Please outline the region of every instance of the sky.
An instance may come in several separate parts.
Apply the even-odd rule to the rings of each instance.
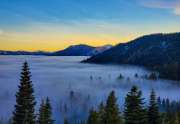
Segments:
[[[127,42],[137,37],[148,34],[155,33],[161,33],[180,32],[180,0],[0,0],[0,50],[20,50],[37,51],[35,50],[54,51],[63,49],[71,45],[82,44],[86,44],[94,46],[99,46],[107,44],[115,45],[119,43]]]

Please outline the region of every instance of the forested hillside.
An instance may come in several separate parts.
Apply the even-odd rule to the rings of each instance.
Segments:
[[[136,39],[127,43],[121,44],[118,45],[100,54],[94,56],[83,62],[94,63],[106,63],[125,64],[129,64],[143,66],[150,68],[150,69],[154,69],[160,72],[160,77],[176,80],[180,80],[180,33],[173,33],[169,34],[155,34],[143,36]]]

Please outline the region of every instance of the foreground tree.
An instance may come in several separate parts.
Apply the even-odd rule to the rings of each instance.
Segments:
[[[150,96],[150,101],[148,109],[148,124],[160,124],[160,117],[158,104],[156,99],[156,95],[153,89]]]
[[[45,103],[44,103],[43,99],[41,104],[40,107],[39,114],[38,123],[41,124],[53,124],[54,120],[53,122],[52,115],[52,109],[50,103],[49,98],[47,98]]]
[[[69,124],[67,119],[65,118],[64,120],[64,124]]]
[[[100,124],[99,121],[100,123],[99,119],[99,116],[97,112],[96,111],[92,109],[90,112],[87,122],[87,124]]]
[[[117,102],[117,98],[115,97],[115,93],[113,90],[108,97],[105,108],[104,120],[104,124],[121,124],[122,122],[119,109]]]
[[[39,111],[38,124],[44,124],[46,119],[45,118],[45,110],[46,112],[45,104],[44,100],[42,100]]]
[[[100,124],[104,124],[105,116],[105,107],[103,103],[103,102],[99,105],[98,109],[100,110],[98,112],[99,116],[99,120]]]
[[[125,107],[124,114],[125,124],[147,124],[147,116],[146,111],[144,107],[144,104],[141,91],[140,92],[136,86],[133,86],[131,90],[127,95],[125,99]]]
[[[52,109],[49,98],[47,97],[45,106],[46,108],[46,112],[47,124],[53,124],[54,120],[52,118]]]
[[[35,103],[36,105],[34,94],[33,86],[30,78],[31,78],[30,72],[29,69],[28,64],[29,63],[25,62],[22,69],[20,83],[18,92],[16,94],[16,102],[15,109],[13,113],[13,118],[12,123],[15,124],[35,124],[35,117],[36,119],[35,112]]]

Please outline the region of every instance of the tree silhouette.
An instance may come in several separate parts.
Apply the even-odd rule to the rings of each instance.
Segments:
[[[27,62],[24,62],[21,74],[20,84],[18,88],[19,88],[18,92],[16,94],[16,102],[15,109],[13,113],[13,118],[12,123],[15,124],[35,124],[35,117],[36,119],[35,112],[35,108],[34,108],[36,103],[35,100],[33,86],[31,79],[30,79],[31,77],[29,69],[28,64]]]

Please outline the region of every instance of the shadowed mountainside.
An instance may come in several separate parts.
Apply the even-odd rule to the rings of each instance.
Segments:
[[[172,33],[170,34],[153,34],[140,37],[130,42],[126,43],[120,44],[100,54],[93,56],[90,58],[86,60],[84,60],[84,62],[93,63],[100,63],[98,64],[104,63],[125,64],[129,64],[142,66],[149,67],[147,68],[158,70],[162,76],[163,77],[168,78],[172,73],[177,73],[176,76],[173,74],[175,76],[170,76],[169,80],[170,79],[176,79],[180,80],[180,51],[180,33]]]

